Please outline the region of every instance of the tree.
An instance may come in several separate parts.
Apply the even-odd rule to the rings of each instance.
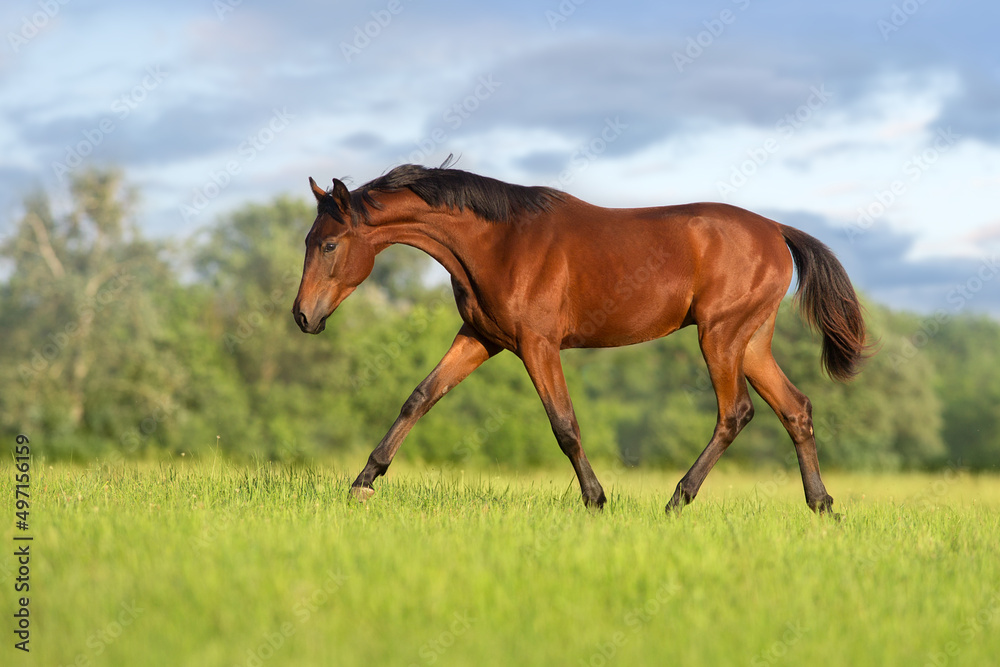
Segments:
[[[117,170],[86,169],[72,176],[69,208],[56,214],[47,195],[35,194],[26,199],[24,215],[0,250],[13,269],[0,294],[0,324],[5,334],[1,370],[5,390],[2,400],[3,427],[38,434],[45,452],[78,451],[89,454],[107,448],[140,449],[164,415],[176,412],[174,388],[183,382],[184,371],[171,362],[171,351],[160,344],[168,323],[161,320],[156,288],[172,283],[173,273],[163,258],[164,246],[144,240],[134,222],[136,195]]]
[[[936,379],[935,387],[943,405],[943,419],[942,434],[947,446],[947,464],[956,467],[966,467],[997,471],[1000,467],[1000,337],[1000,324],[983,316],[967,316],[945,322],[939,330],[922,337],[914,336],[907,341],[911,357],[930,357],[942,371]],[[919,349],[914,342],[927,342]]]

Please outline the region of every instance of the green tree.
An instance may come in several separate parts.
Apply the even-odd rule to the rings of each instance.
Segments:
[[[13,270],[0,292],[0,325],[5,333],[0,371],[3,375],[2,419],[5,430],[21,430],[38,435],[44,452],[93,454],[112,447],[138,450],[165,415],[176,412],[174,388],[183,383],[184,370],[173,363],[171,350],[161,344],[170,324],[162,319],[156,291],[174,280],[170,267],[163,259],[164,247],[143,238],[135,224],[135,192],[125,184],[121,171],[90,169],[75,174],[71,181],[69,210],[56,214],[47,195],[35,193],[26,200],[24,214],[0,251]]]
[[[997,471],[1000,467],[1000,359],[1000,324],[984,316],[965,316],[942,323],[939,330],[927,322],[913,330],[900,347],[900,358],[906,360],[929,356],[941,370],[934,386],[943,404],[943,437],[947,445],[947,465]]]

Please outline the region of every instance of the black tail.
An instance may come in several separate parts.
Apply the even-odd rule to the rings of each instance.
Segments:
[[[781,231],[791,252],[798,275],[798,287],[796,295],[801,310],[808,322],[823,333],[822,362],[831,377],[845,382],[851,379],[859,372],[861,364],[868,355],[870,346],[866,343],[866,329],[858,299],[845,270],[830,249],[817,239],[795,228],[781,225]]]

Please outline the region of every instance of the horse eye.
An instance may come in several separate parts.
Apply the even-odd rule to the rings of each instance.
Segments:
[[[328,253],[334,251],[338,245],[335,243],[329,242],[324,244],[322,249],[324,253]]]

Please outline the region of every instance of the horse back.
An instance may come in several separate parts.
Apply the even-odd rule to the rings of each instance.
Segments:
[[[559,292],[564,347],[603,347],[636,343],[664,336],[686,325],[710,320],[750,305],[777,303],[787,290],[791,275],[791,259],[777,222],[726,204],[703,203],[641,209],[607,209],[573,202],[550,222],[554,228],[547,236],[548,254],[558,267],[545,283],[544,290]]]

